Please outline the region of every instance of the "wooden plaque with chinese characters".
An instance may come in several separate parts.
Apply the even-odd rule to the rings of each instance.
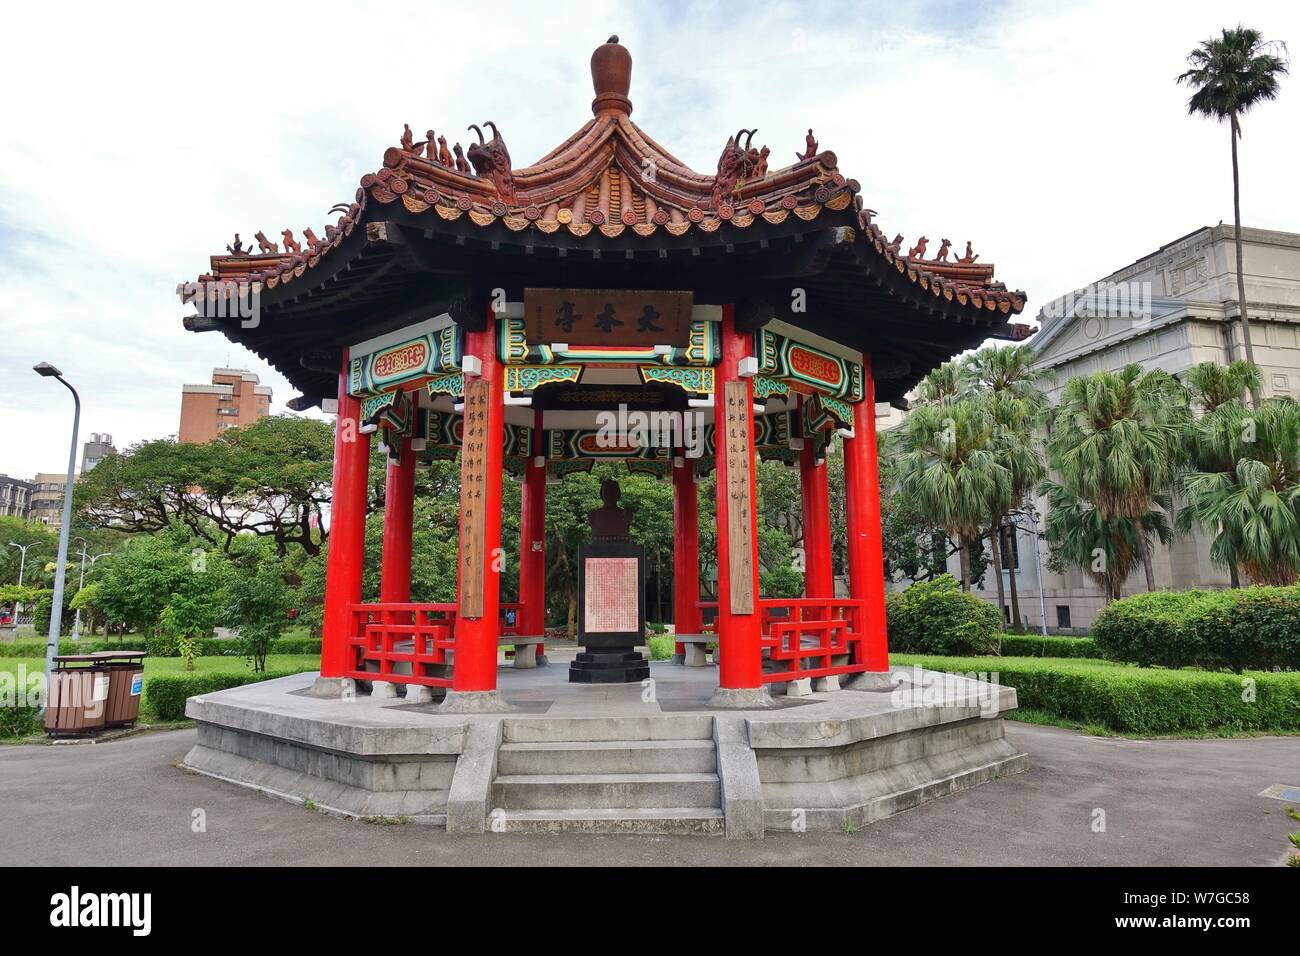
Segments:
[[[526,288],[525,293],[525,333],[528,344],[566,343],[574,346],[631,347],[666,345],[686,347],[689,343],[693,298],[692,292],[617,290],[552,289]]]
[[[726,454],[725,465],[727,498],[728,568],[731,614],[750,614],[754,613],[751,472],[750,435],[752,411],[747,382],[742,381],[725,382],[724,391],[726,427],[725,448]]]
[[[486,541],[486,514],[484,508],[487,473],[487,422],[490,384],[480,376],[468,380],[466,384],[462,447],[460,554],[459,615],[464,618],[482,618],[484,603],[484,569]]]

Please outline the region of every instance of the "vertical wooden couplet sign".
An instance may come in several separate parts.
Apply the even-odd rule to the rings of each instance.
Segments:
[[[752,411],[747,382],[729,380],[724,387],[726,410],[725,464],[727,495],[728,566],[731,614],[750,614],[754,613],[753,564],[750,434]]]
[[[482,618],[484,603],[484,571],[486,536],[485,498],[487,449],[487,425],[490,382],[475,376],[466,381],[461,462],[460,586],[459,595],[459,615],[463,618]]]

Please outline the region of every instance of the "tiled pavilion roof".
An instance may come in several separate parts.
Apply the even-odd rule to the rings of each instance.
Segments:
[[[925,242],[904,253],[899,236],[890,242],[863,205],[858,182],[841,174],[835,153],[819,148],[810,129],[797,161],[780,169],[768,169],[768,149],[753,146],[753,131],[742,130],[728,139],[714,173],[691,170],[630,120],[630,54],[612,38],[591,57],[596,96],[592,120],[533,165],[514,169],[503,138],[491,122],[462,157],[459,143],[451,150],[442,136],[419,142],[408,126],[399,145],[386,149],[381,168],[362,177],[353,202],[332,209],[339,217],[318,235],[307,229],[299,243],[288,230],[272,238],[257,232],[258,253],[237,244],[211,259],[211,270],[199,279],[259,282],[264,305],[291,315],[294,304],[315,297],[317,311],[364,252],[353,235],[362,225],[368,244],[392,239],[391,222],[431,240],[445,233],[463,247],[475,234],[493,250],[553,246],[598,258],[602,249],[625,257],[677,255],[693,245],[720,246],[731,254],[739,245],[766,245],[769,238],[835,233],[818,265],[838,308],[848,308],[854,289],[883,293],[897,306],[970,329],[931,354],[913,350],[903,377],[914,380],[943,358],[943,348],[963,348],[988,336],[1019,339],[1029,328],[1008,324],[1024,308],[1025,296],[994,280],[994,266],[967,260],[949,261],[946,242],[936,259],[925,259]],[[218,325],[274,362],[288,354],[255,335]],[[373,285],[386,290],[396,278],[389,273]],[[935,340],[917,328],[920,341]]]

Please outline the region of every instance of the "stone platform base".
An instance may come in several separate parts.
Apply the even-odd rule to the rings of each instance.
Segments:
[[[716,689],[716,672],[653,662],[648,685],[571,685],[563,668],[499,671],[500,694],[490,712],[452,712],[419,696],[324,695],[312,673],[191,697],[186,714],[198,722],[198,741],[184,761],[191,770],[343,816],[401,818],[461,832],[588,832],[724,834],[732,838],[759,838],[765,830],[828,830],[863,825],[934,798],[1025,769],[1028,762],[1003,737],[1003,715],[1016,706],[1014,689],[910,668],[858,683],[860,689],[812,690],[807,696],[764,695],[747,711],[739,699],[710,703]]]

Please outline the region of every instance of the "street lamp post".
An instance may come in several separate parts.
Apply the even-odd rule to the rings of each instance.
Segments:
[[[23,584],[25,567],[25,562],[27,550],[33,545],[29,544],[25,545],[10,541],[9,546],[14,547],[19,549],[21,553],[20,562],[20,571],[17,585],[21,588]],[[22,601],[15,601],[14,619],[15,627],[17,627],[19,617],[22,612]]]
[[[32,367],[40,376],[55,378],[71,392],[74,400],[74,415],[68,467],[65,484],[62,519],[56,563],[56,569],[45,663],[47,683],[53,671],[54,661],[58,648],[66,572],[66,563],[72,512],[72,496],[75,470],[80,411],[80,398],[75,388],[63,378],[62,373],[49,363],[43,362]]]
[[[18,582],[18,586],[21,587],[23,583],[25,567],[25,561],[27,550],[33,545],[29,544],[25,545],[10,541],[9,546],[14,547],[19,549],[21,553],[20,564],[20,570]]]
[[[99,558],[107,556],[108,552],[87,557],[87,541],[83,538],[77,538],[83,545],[78,592],[84,588],[85,571],[87,559],[92,567]],[[75,613],[73,640],[80,640],[81,610],[79,606]]]

